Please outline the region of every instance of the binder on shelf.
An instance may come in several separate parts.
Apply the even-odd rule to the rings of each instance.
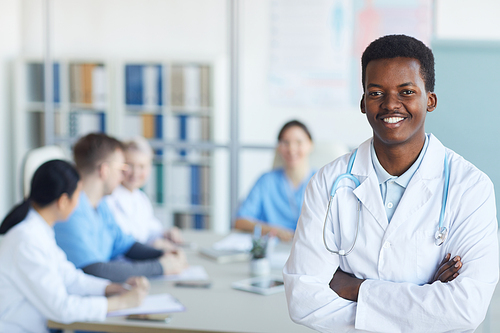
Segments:
[[[154,163],[154,168],[156,175],[155,190],[156,188],[156,203],[160,204],[164,203],[164,175],[163,154],[163,150],[160,149],[155,151],[157,158]]]
[[[180,213],[174,213],[174,226],[175,226],[181,229],[188,229],[192,228],[193,223],[192,222],[192,217],[190,214]]]
[[[171,173],[170,182],[171,186],[170,191],[171,194],[170,203],[174,205],[181,206],[189,206],[191,203],[190,182],[191,184],[191,169],[189,165],[181,163],[175,163],[171,165]]]
[[[82,96],[82,89],[81,85],[82,81],[81,76],[81,71],[79,65],[75,64],[70,64],[70,71],[69,69],[70,77],[70,102],[73,103],[81,103],[83,99]]]
[[[27,97],[29,102],[45,102],[45,92],[44,85],[45,87],[44,76],[44,63],[27,63],[27,73],[28,95]],[[60,67],[59,63],[53,63],[53,89],[54,103],[60,103]]]
[[[92,103],[94,108],[104,110],[106,107],[107,94],[106,93],[106,76],[105,67],[102,65],[95,65],[92,70],[91,75],[92,79],[91,80],[92,87],[91,96]]]
[[[78,66],[80,66],[82,81],[82,98],[83,96],[82,102],[85,104],[92,104],[92,75],[93,69],[95,65],[93,64],[82,64]]]
[[[198,109],[201,105],[201,92],[200,71],[200,67],[197,65],[185,65],[184,68],[184,107],[187,109]]]
[[[150,139],[155,137],[155,120],[154,115],[150,114],[144,114],[143,116],[142,114],[143,128],[143,136],[146,138]]]
[[[143,84],[142,86],[143,69],[142,65],[125,65],[125,81],[126,91],[125,95],[127,100],[125,101],[127,105],[143,105]]]
[[[210,107],[210,102],[211,104],[210,97],[210,67],[206,65],[201,65],[200,68],[200,106],[203,107]]]
[[[180,107],[184,106],[184,70],[182,65],[173,65],[171,69],[171,105],[174,107]]]
[[[29,112],[27,126],[28,124],[27,139],[29,147],[36,148],[40,147],[45,145],[44,133],[44,113],[41,111],[37,111],[33,112]]]
[[[209,197],[210,191],[210,167],[208,166],[200,166],[200,204],[204,206],[208,206],[210,203]]]
[[[106,124],[106,117],[104,112],[82,111],[73,111],[69,113],[69,133],[70,137],[78,138],[85,135],[89,133],[101,132],[105,132]]]
[[[145,110],[156,110],[159,106],[163,105],[163,94],[162,65],[150,65],[130,64],[125,66],[125,101],[126,105],[141,106]]]
[[[100,110],[104,110],[106,106],[107,93],[106,84],[106,70],[104,65],[92,63],[74,63],[69,65],[69,80],[70,102],[77,105],[85,104],[93,108]]]

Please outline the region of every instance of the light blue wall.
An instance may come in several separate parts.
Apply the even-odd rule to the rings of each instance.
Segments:
[[[491,178],[495,186],[497,205],[497,211],[500,203],[500,42],[454,41],[435,41],[432,46],[435,57],[436,67],[436,91],[438,98],[438,108],[427,116],[426,131],[433,133],[439,138],[444,145],[452,149],[474,164]]]

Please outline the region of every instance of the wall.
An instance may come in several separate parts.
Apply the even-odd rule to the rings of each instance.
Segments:
[[[12,106],[11,99],[11,61],[19,54],[21,45],[21,2],[14,0],[0,0],[0,105],[0,219],[2,219],[14,203],[13,192],[13,182],[10,181],[12,172],[10,161],[12,153],[10,143],[9,145],[11,135],[10,128]]]
[[[218,68],[216,79],[218,119],[215,130],[219,142],[226,142],[229,133],[227,59],[227,0],[53,0],[54,53],[56,57],[132,58],[209,58],[214,60]],[[317,141],[343,140],[352,147],[371,135],[371,131],[364,118],[357,109],[350,110],[289,108],[272,107],[267,103],[266,78],[268,66],[268,45],[269,19],[268,0],[241,0],[241,120],[240,136],[244,143],[271,145],[275,144],[277,132],[284,121],[292,117],[306,120]],[[9,164],[9,108],[10,84],[8,60],[20,55],[41,57],[42,53],[42,0],[0,0],[0,92],[0,160],[0,215],[4,215],[13,203],[11,175]],[[500,2],[493,0],[436,0],[435,36],[439,39],[500,39]],[[245,194],[260,172],[270,167],[273,152],[269,151],[248,151],[242,155],[241,197]]]
[[[435,38],[440,39],[484,40],[500,40],[500,35],[500,1],[494,0],[477,0],[473,1],[467,0],[437,0],[435,3]]]

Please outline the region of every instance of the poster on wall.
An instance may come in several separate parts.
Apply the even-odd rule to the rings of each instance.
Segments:
[[[362,91],[360,80],[360,60],[362,52],[370,42],[379,37],[389,34],[405,34],[416,37],[429,45],[432,33],[432,0],[346,0],[270,0],[270,42],[268,82],[270,103],[275,106],[294,107],[333,108],[338,109],[355,106],[359,103]]]

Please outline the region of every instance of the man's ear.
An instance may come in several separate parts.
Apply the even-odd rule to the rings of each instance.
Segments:
[[[427,95],[427,111],[430,112],[434,111],[436,109],[437,105],[437,96],[435,93],[431,92],[430,91]]]
[[[364,93],[361,98],[360,105],[361,112],[364,114],[366,113],[365,108]]]
[[[102,179],[107,179],[108,175],[109,175],[110,167],[108,163],[106,162],[102,162],[104,163],[101,163],[98,169],[99,178]]]

